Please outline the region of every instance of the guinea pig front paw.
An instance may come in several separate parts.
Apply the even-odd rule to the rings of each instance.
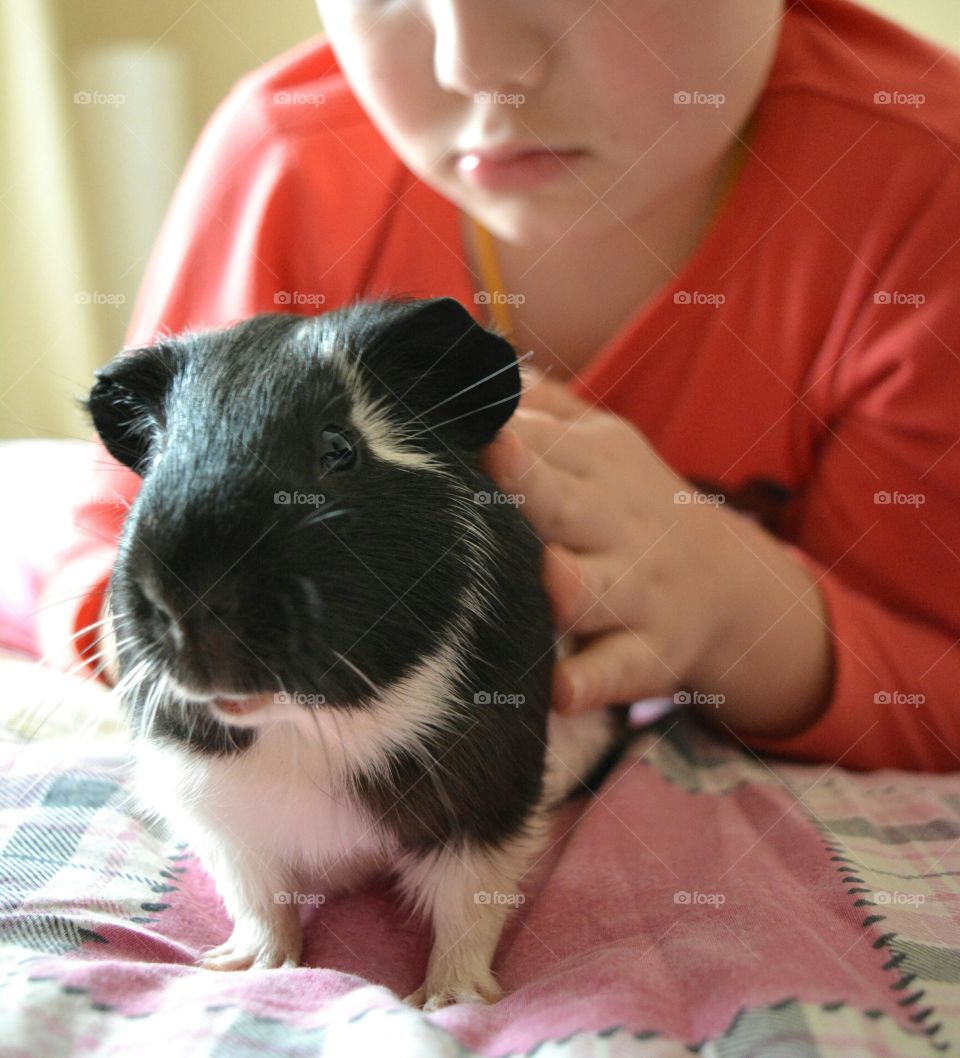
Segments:
[[[452,982],[445,984],[427,981],[414,992],[404,998],[403,1002],[414,1007],[422,1008],[424,1012],[430,1012],[459,1003],[474,1002],[493,1004],[503,996],[503,991],[491,975],[482,981],[472,981]]]
[[[200,967],[211,970],[230,971],[265,968],[279,968],[299,966],[302,952],[302,935],[298,922],[295,928],[288,922],[281,928],[255,921],[237,922],[229,939],[224,943],[204,953],[198,961]]]

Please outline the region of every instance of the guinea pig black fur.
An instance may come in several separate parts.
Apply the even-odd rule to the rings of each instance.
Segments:
[[[465,1000],[495,1001],[502,993],[490,966],[506,916],[520,901],[520,883],[546,847],[554,808],[607,756],[619,730],[612,710],[565,717],[549,710],[555,638],[540,575],[541,543],[517,508],[478,467],[478,456],[516,409],[521,389],[518,361],[510,343],[482,327],[452,298],[363,301],[322,315],[262,314],[220,330],[185,332],[121,354],[99,372],[85,405],[109,453],[143,478],[125,522],[108,593],[121,673],[117,687],[134,735],[137,798],[188,840],[213,879],[235,926],[228,941],[204,954],[201,965],[221,970],[298,965],[301,957],[301,909],[378,872],[393,875],[406,909],[430,919],[435,939],[423,985],[406,1000],[430,1009]]]

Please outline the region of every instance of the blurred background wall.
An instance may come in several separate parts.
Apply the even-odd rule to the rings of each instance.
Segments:
[[[91,372],[122,347],[127,321],[150,249],[185,159],[205,120],[240,75],[321,30],[312,0],[0,0],[0,309],[0,437],[90,436],[72,400],[88,388]],[[949,47],[960,48],[960,0],[863,0],[872,7]]]

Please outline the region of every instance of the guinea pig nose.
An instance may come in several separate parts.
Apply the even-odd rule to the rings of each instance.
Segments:
[[[216,585],[198,599],[198,606],[204,609],[214,618],[226,622],[236,617],[240,609],[240,601],[236,593],[227,585]]]

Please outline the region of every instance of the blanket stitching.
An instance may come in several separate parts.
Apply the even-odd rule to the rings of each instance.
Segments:
[[[862,871],[863,865],[841,853],[850,852],[841,842],[838,846],[836,835],[832,833],[827,825],[818,819],[810,819],[821,833],[820,837],[826,851],[836,853],[830,857],[830,862],[839,863],[834,871],[849,876],[842,881],[856,881],[861,887],[866,884],[862,878],[850,873],[851,867]],[[899,979],[888,987],[894,991],[903,990],[916,978],[915,974],[900,974],[899,965],[908,957],[905,951],[898,952],[892,943],[899,937],[894,930],[881,935],[873,944],[873,949],[887,948],[895,954],[880,968],[884,971],[897,970]],[[926,1036],[933,1048],[944,1053],[951,1049],[950,1041],[932,1039],[943,1027],[942,1020],[933,1025],[925,1027],[915,1033],[903,1026],[904,1030],[918,1036]],[[934,1013],[935,1008],[931,1006],[909,1017],[910,1022],[918,1025]],[[879,922],[886,920],[886,915],[874,914],[863,918],[861,928],[867,929]],[[898,1006],[907,1007],[926,994],[922,990],[907,1000],[898,1000]],[[853,907],[878,906],[875,901],[862,898],[853,902]],[[847,893],[874,892],[869,888],[854,888]]]

